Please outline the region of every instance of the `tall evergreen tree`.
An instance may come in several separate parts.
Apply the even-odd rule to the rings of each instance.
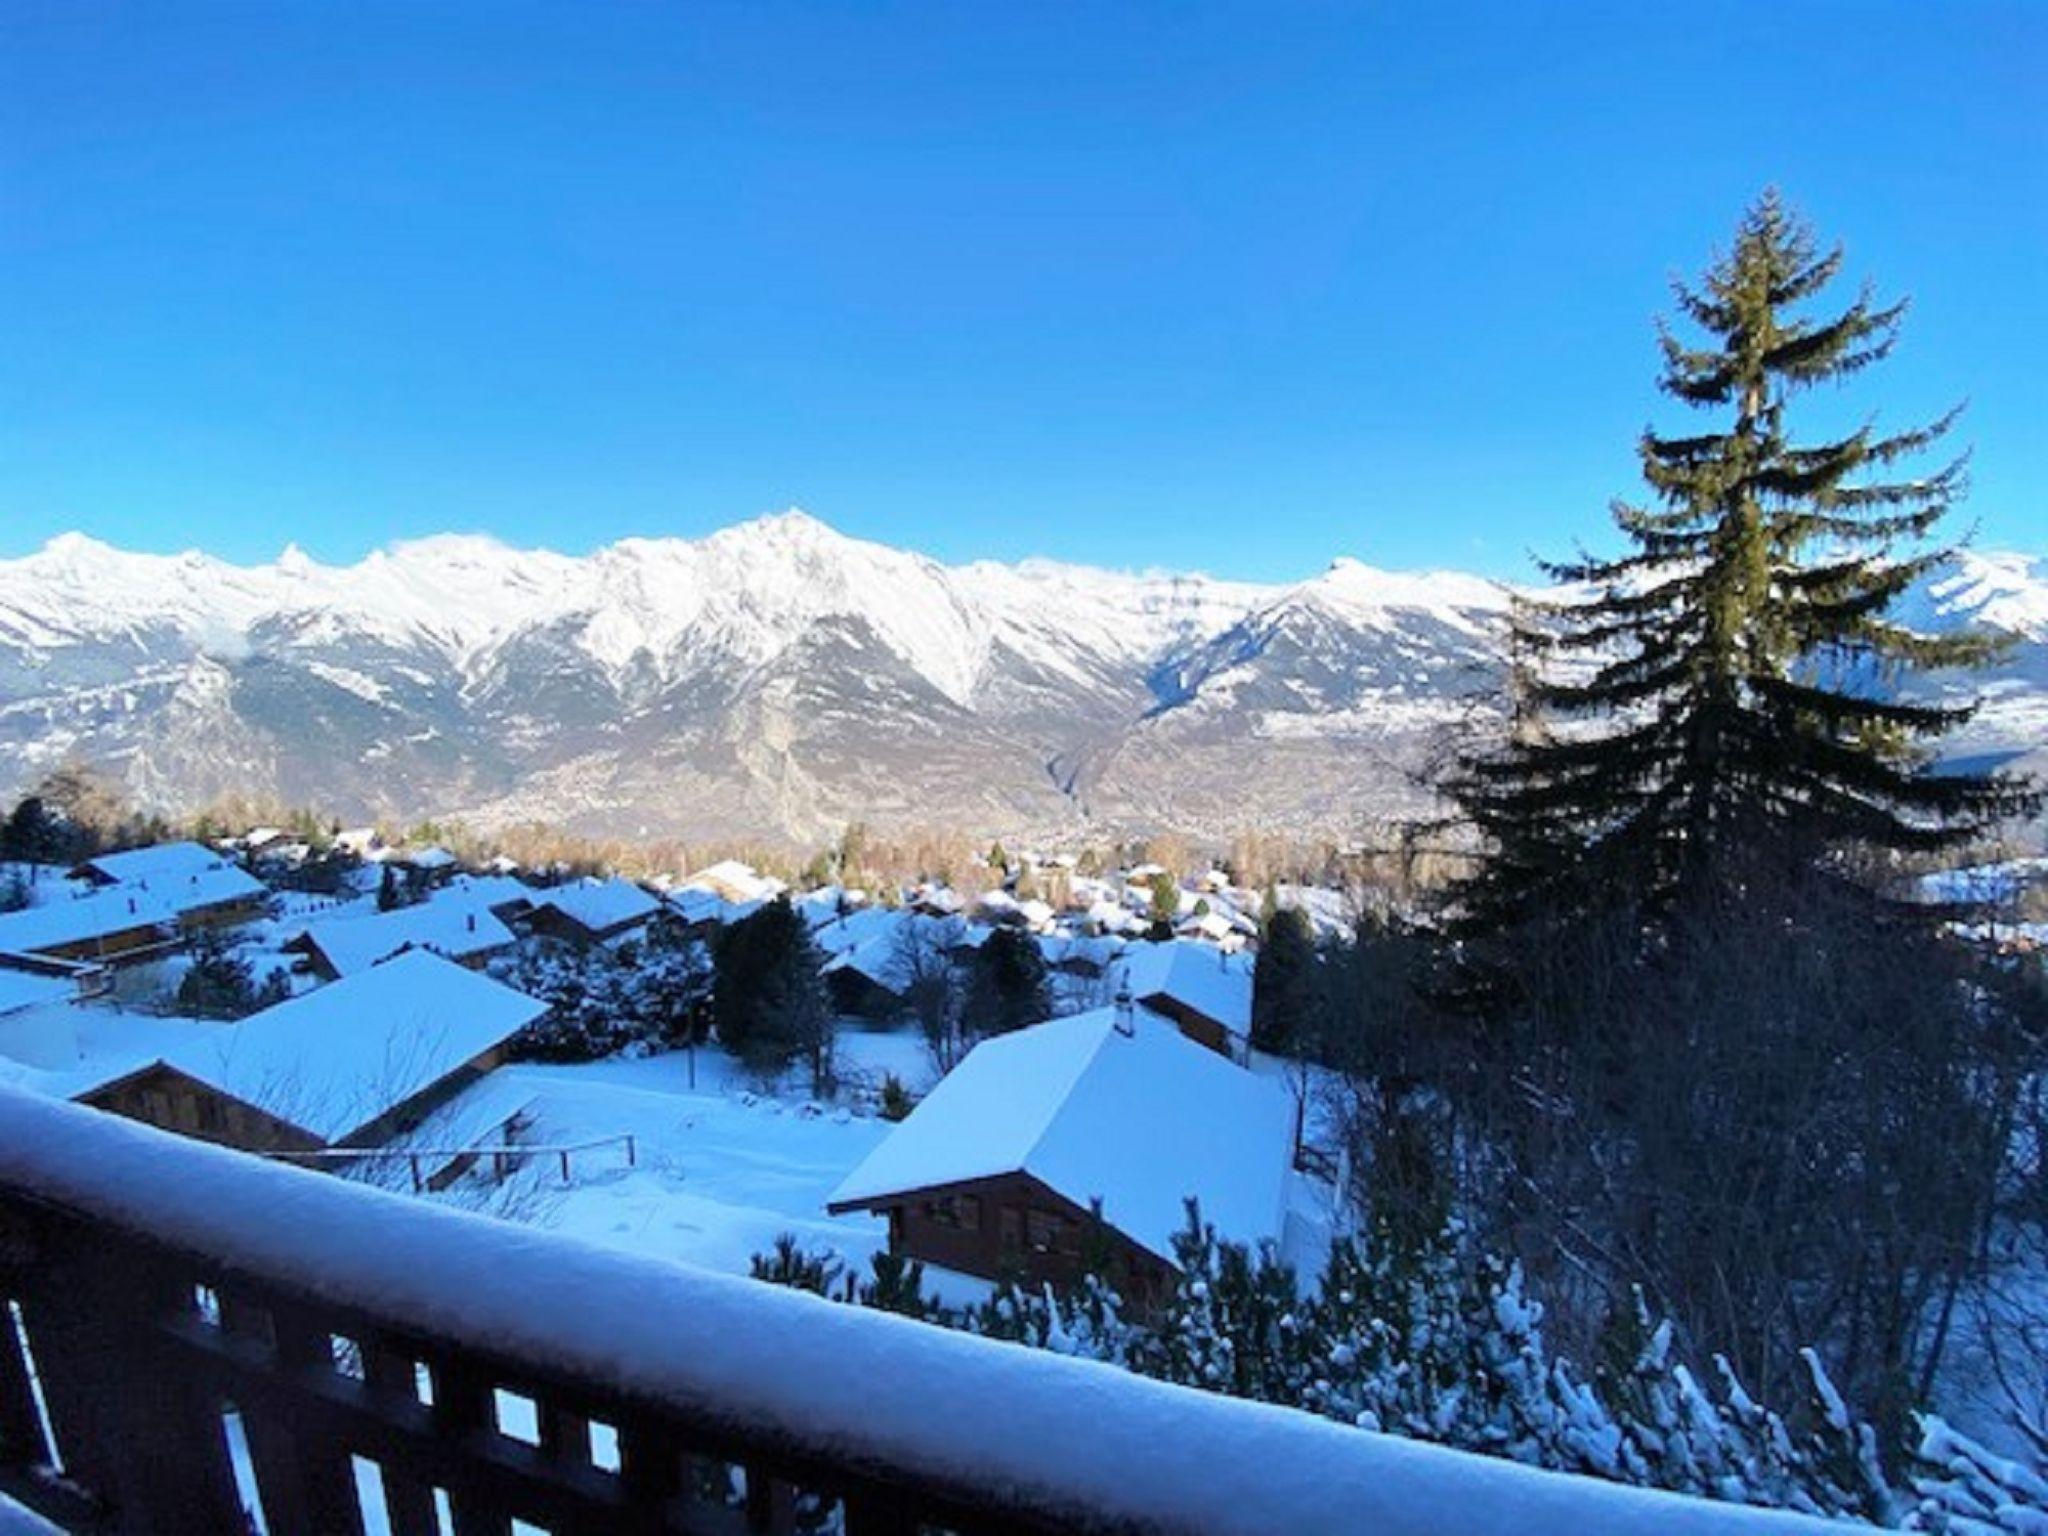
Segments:
[[[1815,385],[1840,383],[1890,354],[1905,304],[1877,305],[1867,290],[1845,309],[1815,317],[1801,312],[1841,271],[1841,248],[1821,252],[1808,226],[1767,191],[1698,285],[1675,284],[1677,308],[1703,334],[1691,341],[1660,325],[1664,392],[1717,418],[1698,434],[1643,433],[1639,450],[1650,501],[1613,508],[1629,552],[1545,567],[1582,594],[1530,605],[1515,615],[1516,728],[1500,751],[1465,757],[1452,788],[1493,854],[1463,893],[1468,916],[1481,931],[1511,925],[1542,911],[1570,913],[1589,892],[1659,910],[1688,890],[1742,888],[1751,853],[1812,859],[1849,845],[1894,851],[1931,850],[1967,841],[2027,802],[2022,786],[2001,777],[1925,772],[1930,746],[1971,709],[1905,699],[1897,685],[1919,669],[1980,665],[1996,648],[1979,635],[1924,636],[1887,616],[1896,598],[1947,556],[1925,542],[1963,486],[1963,459],[1912,479],[1886,472],[1945,436],[1956,415],[1887,435],[1868,424],[1832,440],[1794,441],[1788,406]]]
[[[1317,955],[1311,924],[1299,908],[1278,906],[1276,898],[1271,898],[1253,979],[1250,1043],[1268,1053],[1288,1053],[1310,1045],[1322,992],[1316,975]]]
[[[967,1027],[982,1036],[1006,1033],[1046,1020],[1052,1011],[1048,971],[1041,948],[1033,936],[1017,928],[996,927],[974,954],[964,1012]]]
[[[751,1069],[766,1076],[778,1073],[800,1056],[809,1062],[813,1092],[824,1093],[830,1085],[833,1020],[820,968],[824,959],[804,920],[786,897],[779,897],[725,930],[715,949],[710,1011],[721,1043]]]

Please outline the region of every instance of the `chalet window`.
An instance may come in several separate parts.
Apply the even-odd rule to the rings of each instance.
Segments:
[[[1029,1249],[1035,1253],[1051,1253],[1058,1244],[1064,1222],[1058,1214],[1036,1209],[1027,1211],[1026,1228]]]
[[[1000,1245],[1006,1251],[1014,1251],[1021,1248],[1023,1240],[1023,1223],[1019,1212],[1015,1207],[1005,1206],[1000,1209]]]
[[[176,1124],[178,1128],[189,1131],[197,1129],[198,1122],[196,1101],[192,1094],[180,1094],[176,1101]]]

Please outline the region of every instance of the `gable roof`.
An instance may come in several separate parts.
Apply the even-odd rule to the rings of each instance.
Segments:
[[[71,977],[47,974],[0,964],[0,1015],[12,1014],[43,1005],[69,1002],[78,995],[78,983]]]
[[[661,909],[661,903],[633,882],[617,877],[603,880],[586,880],[528,893],[536,909],[550,908],[595,934],[632,924],[645,922]]]
[[[456,960],[506,947],[514,942],[512,931],[487,908],[461,901],[423,902],[375,914],[334,917],[307,925],[298,943],[315,947],[341,977],[364,971],[408,948],[430,950]]]
[[[1206,1016],[1236,1035],[1250,1034],[1253,965],[1249,957],[1229,954],[1210,944],[1176,939],[1158,943],[1136,943],[1127,947],[1114,969],[1119,984],[1127,984],[1132,996],[1142,1003],[1164,998]]]
[[[866,1205],[909,1192],[1022,1172],[1083,1208],[1099,1198],[1105,1221],[1157,1257],[1173,1262],[1172,1237],[1185,1226],[1185,1199],[1199,1198],[1204,1221],[1239,1242],[1279,1236],[1291,1150],[1293,1108],[1284,1090],[1183,1037],[1173,1026],[1138,1013],[1127,1036],[1118,1029],[1115,1009],[1099,1009],[984,1040],[835,1190],[827,1209]]]
[[[179,879],[224,867],[227,862],[219,852],[192,841],[177,841],[101,855],[84,861],[77,867],[77,871],[111,884]]]
[[[164,1065],[301,1128],[325,1142],[336,1142],[423,1091],[547,1013],[547,1004],[430,953],[413,951],[250,1016],[163,1056]]]

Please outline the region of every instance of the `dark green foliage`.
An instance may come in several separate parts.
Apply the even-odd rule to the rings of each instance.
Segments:
[[[773,1077],[799,1058],[809,1061],[813,1092],[826,1092],[830,1085],[831,1012],[820,970],[822,956],[804,920],[786,898],[777,898],[725,930],[715,947],[711,1011],[720,1042],[756,1074]]]
[[[65,861],[73,850],[70,829],[64,819],[52,810],[40,796],[31,794],[19,801],[0,830],[0,859],[32,865]]]
[[[1033,936],[1019,929],[998,926],[975,953],[970,971],[964,1019],[967,1028],[977,1035],[1003,1034],[1040,1022],[1052,1015],[1048,970],[1041,950]]]
[[[418,898],[409,880],[392,864],[387,862],[382,867],[376,899],[377,911],[384,912],[395,910],[415,903]]]
[[[1923,543],[1964,484],[1961,459],[1912,479],[1884,473],[1945,436],[1953,417],[1888,435],[1866,426],[1832,441],[1795,442],[1787,409],[1807,389],[1846,380],[1890,353],[1904,305],[1876,306],[1866,291],[1845,309],[1815,317],[1798,312],[1838,275],[1841,251],[1820,252],[1808,228],[1768,192],[1740,223],[1733,248],[1695,286],[1676,285],[1677,304],[1700,341],[1661,331],[1664,392],[1716,419],[1683,436],[1644,432],[1639,452],[1651,502],[1614,508],[1629,552],[1548,567],[1587,595],[1525,606],[1516,621],[1516,730],[1500,751],[1467,755],[1451,788],[1491,849],[1484,873],[1462,893],[1469,928],[1487,934],[1597,906],[1630,905],[1652,918],[1709,884],[1752,886],[1758,850],[1818,861],[1847,845],[1915,852],[1964,844],[2027,802],[2018,785],[1997,777],[1922,772],[1932,743],[1971,711],[1903,700],[1898,685],[1919,669],[1977,665],[1995,648],[1980,636],[1923,637],[1886,617],[1891,603],[1944,557]]]
[[[1178,916],[1181,892],[1177,880],[1170,872],[1162,870],[1152,876],[1150,882],[1151,911],[1150,916],[1150,937],[1156,940],[1171,939]]]
[[[879,1117],[893,1123],[906,1119],[913,1108],[913,1102],[907,1089],[900,1078],[892,1072],[885,1075],[880,1094]]]
[[[251,965],[223,943],[217,934],[207,931],[195,941],[190,964],[181,979],[176,996],[179,1010],[192,1017],[235,1020],[289,998],[290,984],[280,971],[271,971],[260,985],[254,981]]]
[[[511,1049],[517,1058],[554,1061],[589,1061],[627,1050],[669,1049],[697,1039],[709,1002],[712,980],[710,955],[699,941],[681,939],[664,926],[651,928],[645,942],[615,948],[529,940],[513,960],[493,967],[502,980],[549,1005],[548,1015],[516,1036]]]
[[[1297,908],[1270,908],[1253,975],[1251,1045],[1268,1053],[1291,1054],[1310,1047],[1316,1035],[1321,992],[1316,946],[1308,917]]]

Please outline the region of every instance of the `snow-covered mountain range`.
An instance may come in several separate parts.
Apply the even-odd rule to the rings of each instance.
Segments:
[[[789,511],[696,540],[629,539],[578,558],[456,535],[400,544],[347,567],[320,566],[293,547],[268,566],[124,552],[73,534],[0,567],[0,796],[72,755],[107,764],[146,802],[185,808],[226,792],[270,794],[347,816],[461,814],[483,824],[540,819],[606,835],[818,839],[849,820],[1006,833],[1071,829],[1338,830],[1417,806],[1416,773],[1493,686],[1508,592],[1469,574],[1384,572],[1347,559],[1291,587],[1028,562],[947,567],[916,554],[842,536],[809,515]],[[1928,627],[1989,623],[2021,640],[1958,752],[2006,757],[2048,744],[2048,559],[1969,554],[1912,597],[1912,618]]]

